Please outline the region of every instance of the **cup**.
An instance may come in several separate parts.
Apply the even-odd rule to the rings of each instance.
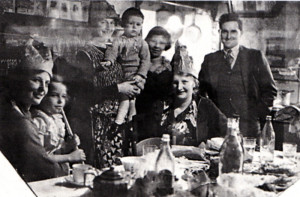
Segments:
[[[297,145],[296,143],[292,143],[284,142],[283,145],[283,156],[284,160],[289,161],[295,162],[295,157],[297,153]]]
[[[156,152],[154,151],[158,149],[159,148],[155,145],[144,145],[143,148],[143,155],[145,155],[149,153]]]
[[[244,137],[243,139],[243,143],[244,149],[246,153],[246,161],[250,162],[251,163],[252,163],[255,151],[256,143],[256,138],[250,137]]]
[[[73,178],[74,182],[84,185],[86,185],[86,183],[91,183],[96,175],[97,175],[96,171],[91,165],[85,164],[73,164],[73,170],[72,168]],[[90,175],[92,176],[87,176]]]

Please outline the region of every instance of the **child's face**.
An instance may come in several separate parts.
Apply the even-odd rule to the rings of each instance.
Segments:
[[[136,16],[129,16],[129,17],[125,25],[124,30],[124,34],[128,37],[135,37],[139,35],[142,29],[143,21],[144,20],[140,17]]]
[[[52,85],[53,86],[52,91],[49,91],[47,95],[42,102],[42,107],[47,113],[52,114],[56,114],[61,113],[61,111],[65,105],[66,104],[67,94],[67,89],[65,85],[61,83],[53,82]]]

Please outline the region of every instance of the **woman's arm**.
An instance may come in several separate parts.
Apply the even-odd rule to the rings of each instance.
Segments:
[[[86,158],[84,151],[82,149],[78,149],[74,151],[69,154],[57,155],[53,154],[49,154],[49,159],[50,157],[51,161],[59,163],[69,162],[73,162],[84,161]]]
[[[124,94],[130,97],[136,96],[136,95],[140,94],[141,89],[134,84],[137,82],[133,81],[127,81],[125,82],[112,84],[112,85],[104,87],[100,87],[96,88],[96,93],[100,94],[102,98],[102,96],[109,98],[116,96],[120,93]]]
[[[139,69],[137,73],[139,75],[143,76],[143,78],[146,78],[147,76],[147,74],[151,64],[150,63],[150,55],[149,48],[147,42],[146,43],[143,39],[142,44],[142,45],[139,53],[140,63]]]

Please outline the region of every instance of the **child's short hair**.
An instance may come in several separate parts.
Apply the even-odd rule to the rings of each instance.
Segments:
[[[53,76],[50,83],[48,88],[48,92],[51,92],[53,89],[54,88],[53,83],[60,83],[64,85],[66,87],[67,87],[65,83],[64,82],[63,77],[60,75],[57,74],[53,75]]]
[[[144,20],[144,16],[142,12],[140,11],[141,10],[133,7],[132,7],[130,8],[129,8],[126,10],[124,12],[121,19],[121,23],[122,27],[125,27],[125,25],[127,22],[129,17],[131,16],[135,16],[140,17]]]

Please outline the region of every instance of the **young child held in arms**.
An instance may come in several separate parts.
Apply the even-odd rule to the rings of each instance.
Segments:
[[[70,136],[66,135],[65,123],[62,115],[62,111],[66,103],[67,97],[67,87],[63,83],[63,79],[55,74],[49,85],[48,94],[44,98],[38,108],[40,108],[33,111],[33,119],[39,130],[40,141],[45,148],[51,159],[64,165],[66,170],[68,170],[68,162],[75,162],[84,161],[86,158],[85,154],[83,150],[77,148],[80,143],[79,137],[75,134],[76,135]]]
[[[134,80],[137,86],[141,89],[143,89],[145,81],[150,65],[150,55],[147,43],[143,40],[141,35],[142,31],[144,16],[140,10],[136,8],[128,8],[123,14],[121,19],[124,30],[124,34],[122,36],[115,38],[111,48],[106,49],[104,61],[100,63],[104,70],[109,70],[111,66],[117,61],[122,65],[123,75],[123,80],[127,81],[130,80]],[[118,126],[119,125],[123,124],[128,113],[128,120],[131,120],[136,113],[135,104],[135,98],[130,98],[125,95],[121,95],[120,101],[120,105],[118,109],[118,113],[115,122]]]

